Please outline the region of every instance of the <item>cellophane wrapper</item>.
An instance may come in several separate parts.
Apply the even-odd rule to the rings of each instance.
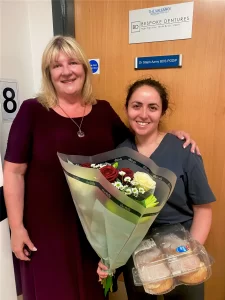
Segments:
[[[176,183],[176,177],[174,173],[167,169],[159,167],[150,159],[129,148],[121,148],[93,156],[66,155],[58,152],[58,156],[66,177],[77,212],[87,238],[92,247],[102,260],[104,264],[108,266],[108,271],[109,275],[113,275],[115,269],[125,264],[129,258],[145,236],[150,227],[170,196]],[[129,168],[135,172],[137,171],[144,172],[150,175],[156,183],[156,187],[154,194],[159,204],[155,207],[146,208],[137,201],[133,200],[115,187],[104,177],[98,169],[81,167],[80,165],[84,163],[98,164],[107,162],[111,164],[118,162],[120,168]]]

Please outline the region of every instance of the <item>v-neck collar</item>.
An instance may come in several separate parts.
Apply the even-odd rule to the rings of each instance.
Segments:
[[[167,132],[164,137],[162,139],[160,143],[156,149],[154,151],[149,158],[152,159],[153,159],[155,155],[159,154],[164,148],[164,145],[169,135]],[[132,137],[131,143],[132,149],[138,152],[139,152],[135,142],[135,137]]]

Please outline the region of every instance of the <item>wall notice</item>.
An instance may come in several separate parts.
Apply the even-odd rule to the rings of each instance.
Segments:
[[[92,71],[93,74],[100,74],[100,59],[89,59],[89,61]]]
[[[17,81],[5,80],[0,79],[0,103],[2,106],[2,118],[3,122],[6,121],[12,121],[15,117],[17,113],[19,107],[18,98],[18,94]]]
[[[157,7],[135,10],[129,11],[129,44],[162,41],[185,39],[188,39],[192,37],[193,10],[194,6],[194,2],[188,2],[177,4]]]

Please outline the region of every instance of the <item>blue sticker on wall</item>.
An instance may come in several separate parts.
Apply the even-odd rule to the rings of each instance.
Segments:
[[[89,61],[92,71],[93,74],[100,74],[100,60],[98,59],[89,59]]]

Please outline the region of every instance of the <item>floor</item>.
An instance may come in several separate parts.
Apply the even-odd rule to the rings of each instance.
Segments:
[[[122,281],[118,281],[118,291],[115,293],[110,294],[109,300],[127,300],[127,296],[124,284]],[[158,296],[157,299],[159,300],[163,300],[163,296]],[[136,299],[139,300],[141,299]]]
[[[114,293],[111,293],[110,296],[109,300],[127,300],[127,297],[125,287],[123,282],[118,282],[118,292]],[[18,300],[23,300],[22,296],[20,296],[19,295]]]
[[[109,299],[110,300],[127,300],[127,296],[124,284],[122,281],[118,281],[118,291],[115,293],[111,293]],[[22,296],[20,296],[19,295],[18,300],[23,300]],[[160,296],[158,300],[164,300]],[[138,298],[137,300],[139,300]]]
[[[118,281],[118,291],[115,293],[111,293],[109,299],[110,300],[127,300],[127,296],[125,287],[123,282],[122,281]]]

